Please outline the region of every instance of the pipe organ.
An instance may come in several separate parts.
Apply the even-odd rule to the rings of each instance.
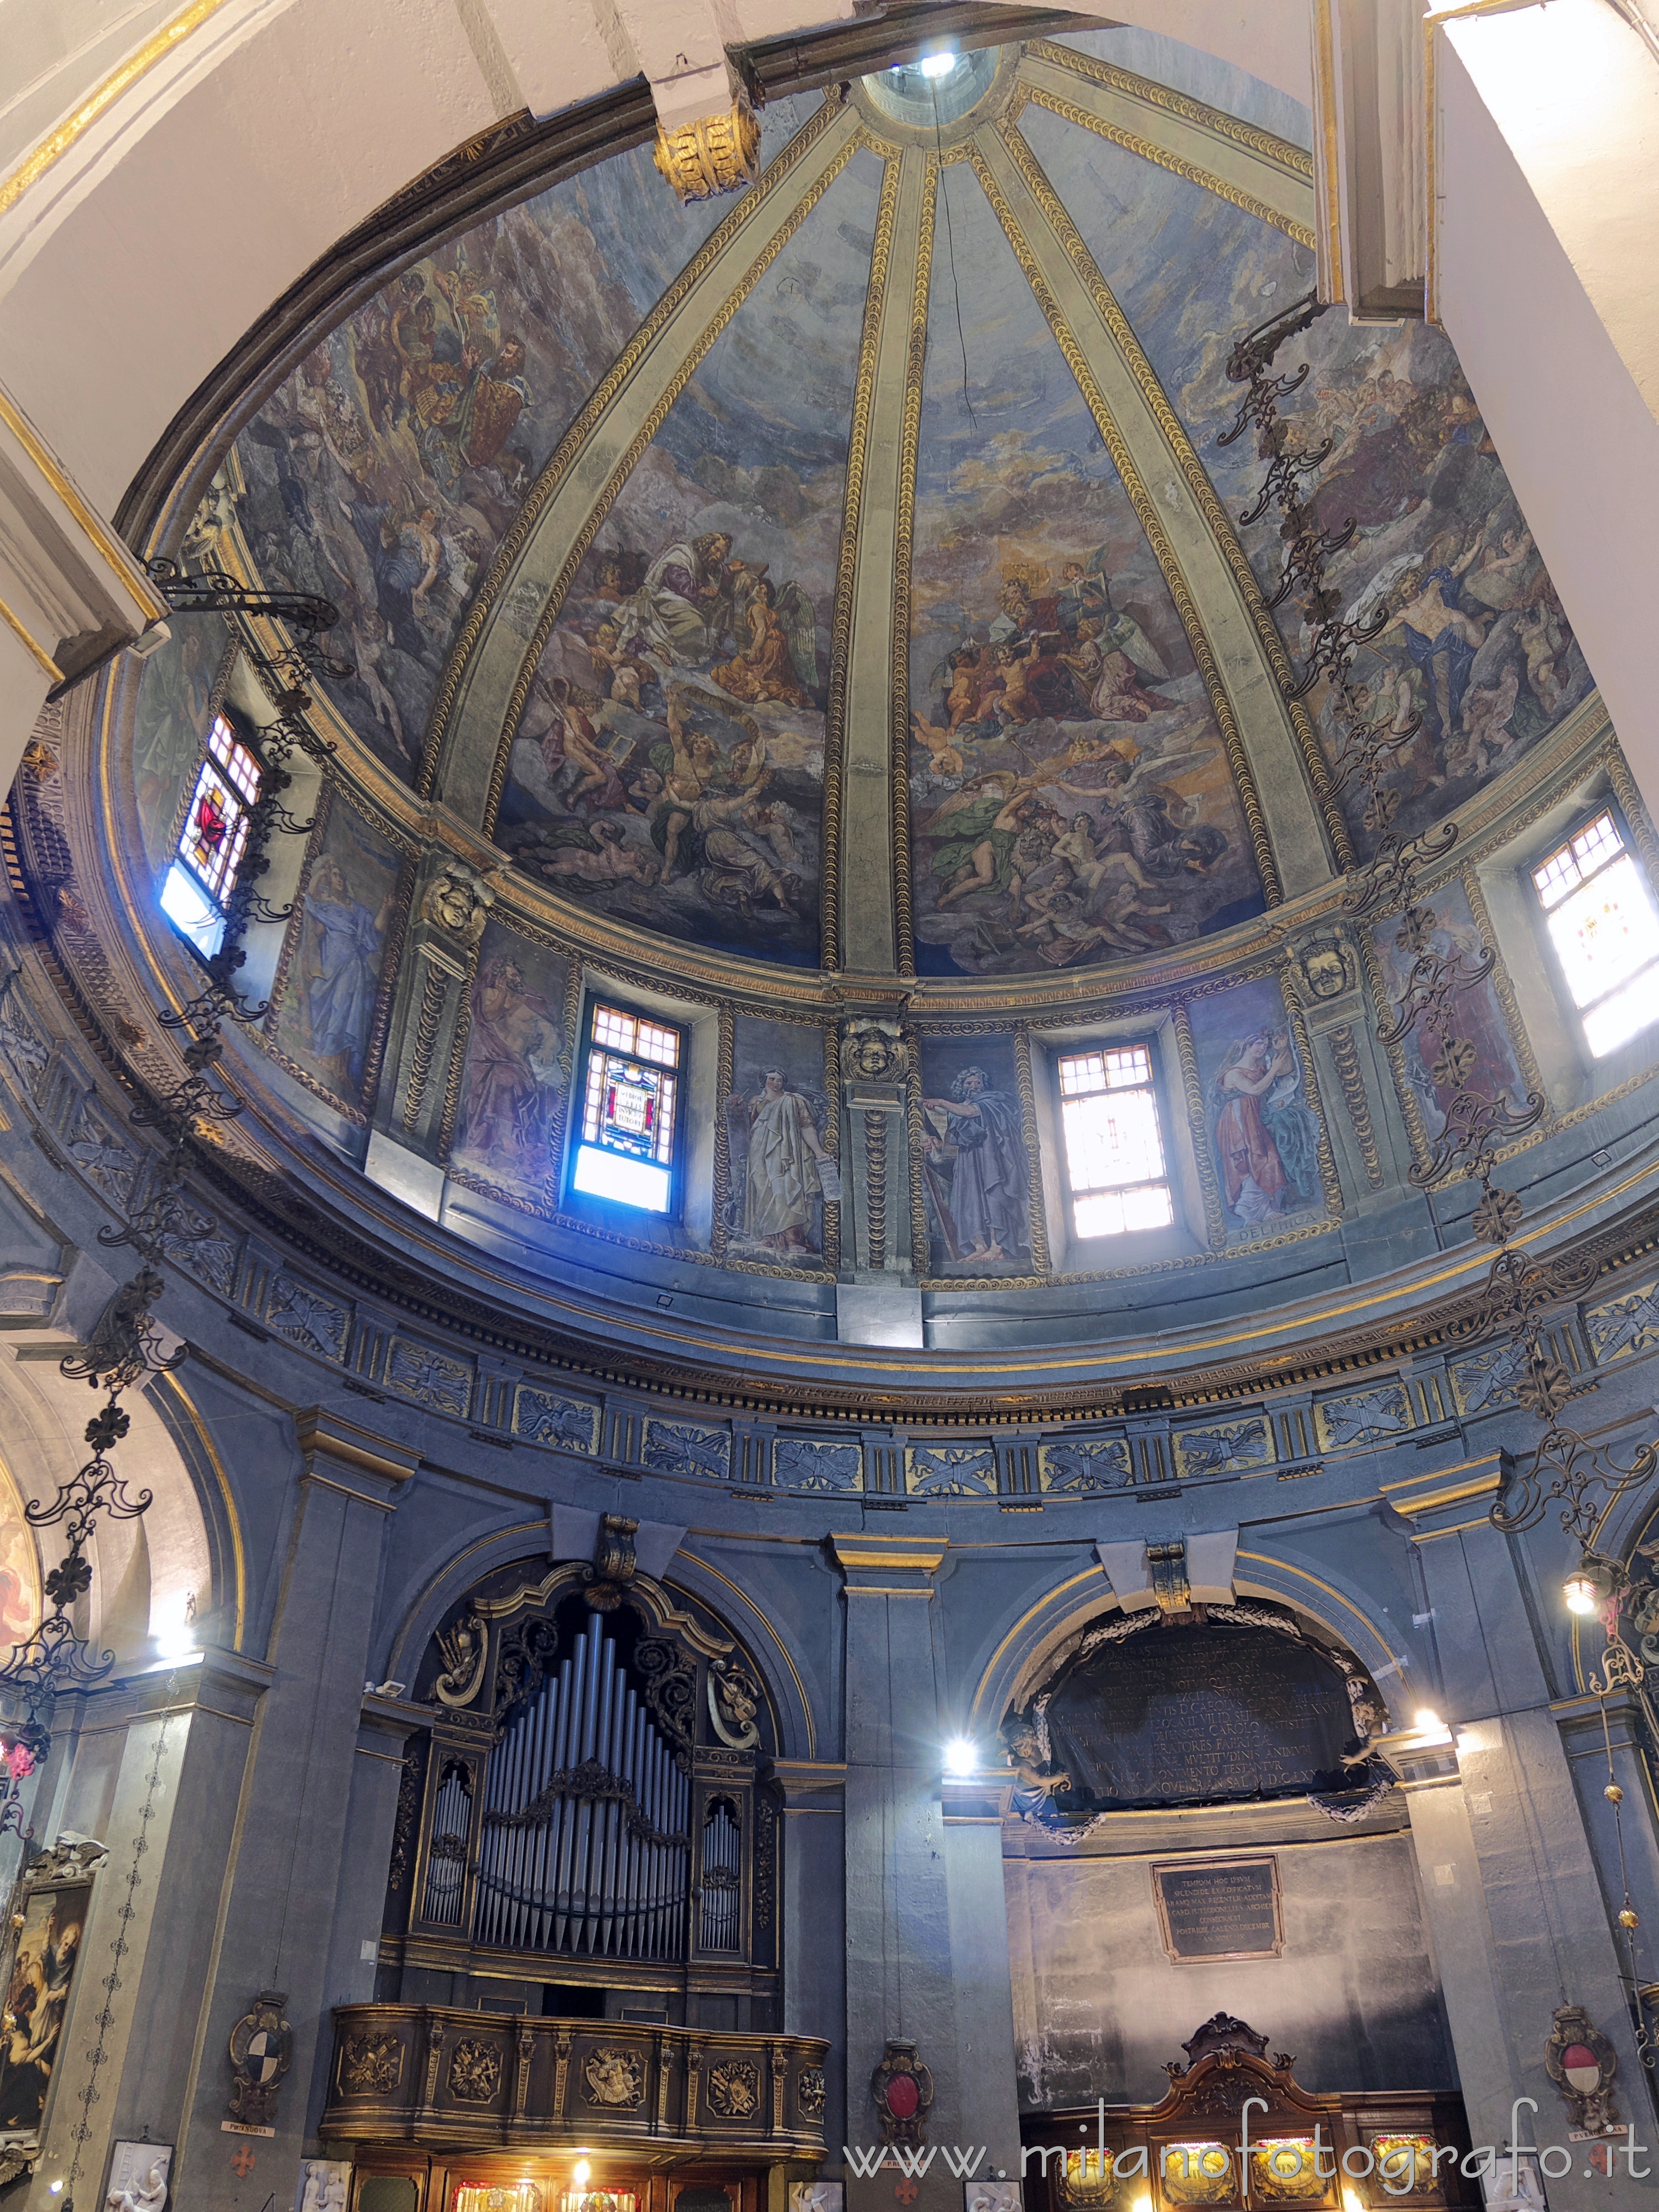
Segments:
[[[499,1571],[436,1634],[416,1682],[432,1723],[405,1770],[388,1891],[380,1998],[410,2002],[477,2002],[533,2012],[586,2009],[580,1985],[637,1996],[642,2008],[623,2016],[748,2030],[770,2027],[776,2009],[779,1819],[766,1774],[771,1722],[757,1674],[708,1614],[632,1570],[628,1522],[607,1522],[597,1565]]]

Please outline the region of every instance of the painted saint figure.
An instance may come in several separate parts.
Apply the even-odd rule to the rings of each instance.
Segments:
[[[975,1066],[964,1068],[952,1081],[948,1098],[926,1098],[925,1111],[943,1117],[955,1158],[947,1205],[935,1190],[935,1206],[952,1261],[1001,1262],[1029,1254],[1029,1176],[1026,1151],[1018,1100],[992,1087],[985,1070]],[[930,1131],[927,1147],[933,1164],[944,1160],[946,1142]]]
[[[783,1256],[810,1251],[815,1201],[823,1190],[817,1164],[828,1158],[806,1097],[790,1089],[781,1069],[765,1070],[761,1091],[748,1097],[734,1093],[726,1105],[729,1121],[746,1139],[746,1163],[743,1197],[743,1234]]]
[[[526,989],[522,972],[510,957],[500,957],[485,963],[473,987],[467,1049],[462,1146],[494,1168],[534,1180],[546,1174],[547,1110],[554,1093],[563,1085],[562,1029],[544,994]]]
[[[301,964],[301,1018],[307,1048],[321,1062],[332,1064],[329,1074],[341,1096],[355,1097],[361,1088],[384,938],[391,912],[392,895],[389,890],[374,912],[353,896],[339,860],[326,853],[318,859],[304,897]]]

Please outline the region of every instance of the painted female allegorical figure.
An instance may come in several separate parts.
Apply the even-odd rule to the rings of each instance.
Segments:
[[[338,859],[325,854],[319,858],[305,895],[301,960],[301,1006],[307,1045],[318,1060],[332,1065],[331,1076],[341,1095],[355,1097],[361,1087],[381,951],[392,900],[389,891],[374,912],[353,896]]]
[[[1277,1146],[1264,1119],[1261,1101],[1295,1066],[1287,1042],[1275,1050],[1271,1033],[1262,1030],[1229,1047],[1212,1087],[1212,1103],[1216,1110],[1215,1140],[1227,1208],[1241,1221],[1255,1224],[1282,1211],[1290,1184]]]

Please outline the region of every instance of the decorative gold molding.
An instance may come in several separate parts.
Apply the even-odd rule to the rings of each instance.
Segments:
[[[218,10],[224,0],[191,0],[191,4],[156,31],[93,91],[0,182],[0,216],[5,215],[20,198],[142,76]]]
[[[1195,1163],[1204,1209],[1206,1241],[1212,1255],[1221,1255],[1226,1247],[1227,1229],[1216,1170],[1213,1142],[1208,1127],[1188,1007],[1184,1000],[1178,1000],[1172,1007],[1172,1021],[1182,1078],[1186,1110],[1194,1148]]]
[[[1333,1061],[1345,1103],[1365,1170],[1368,1185],[1373,1191],[1382,1188],[1384,1176],[1362,1070],[1352,1028],[1345,1024],[1328,1032]]]
[[[890,153],[885,156],[855,377],[844,489],[842,546],[832,616],[830,678],[825,726],[824,781],[820,876],[821,958],[827,971],[839,971],[841,821],[846,749],[846,708],[856,564],[849,550],[858,543],[868,456],[882,308],[884,303],[898,197],[900,161]]]
[[[1235,712],[1200,613],[1171,541],[1089,362],[1044,275],[1041,264],[976,142],[970,155],[977,176],[1077,384],[1133,507],[1178,611],[1224,744],[1267,906],[1281,903],[1283,894],[1265,818]],[[1023,167],[1018,133],[1006,126],[1001,136],[1030,189],[1036,188]]]
[[[781,185],[807,157],[843,112],[840,98],[832,93],[768,167],[754,187],[742,198],[665,293],[585,402],[532,486],[497,550],[449,653],[433,702],[415,788],[422,798],[434,795],[443,746],[461,678],[519,556],[611,403],[672,318],[731,242],[750,223],[757,222]]]
[[[1200,186],[1259,220],[1269,224],[1310,250],[1316,244],[1314,232],[1244,190],[1070,101],[1039,85],[1022,84],[1024,101],[1036,106]],[[1010,123],[1018,121],[1018,109],[1011,110]]]
[[[1037,1125],[1029,1028],[1022,1023],[1015,1027],[1013,1036],[1017,1089],[1020,1105],[1023,1137],[1027,1154],[1029,1234],[1034,1273],[1046,1277],[1052,1270],[1047,1227],[1040,1146]]]
[[[64,673],[46,647],[36,639],[6,601],[0,598],[0,618],[18,639],[49,681],[55,684],[64,682]]]
[[[830,1103],[823,1137],[826,1148],[844,1173],[850,1165],[843,1154],[842,1142],[842,1113],[840,1044],[838,1030],[828,1025],[822,1030],[825,1094]],[[838,1274],[841,1263],[841,1234],[845,1189],[842,1203],[825,1199],[823,1209],[823,1257],[826,1271]]]
[[[715,1256],[723,1258],[728,1236],[726,1216],[732,1194],[730,1144],[726,1104],[734,1090],[735,1015],[729,1005],[723,1005],[717,1014],[717,1064],[713,1138],[711,1250]]]
[[[1313,21],[1316,87],[1315,112],[1322,144],[1322,202],[1325,216],[1325,250],[1319,274],[1323,280],[1321,295],[1329,301],[1340,301],[1346,296],[1341,247],[1340,159],[1331,0],[1314,0]],[[1431,174],[1429,204],[1432,210],[1432,178]]]
[[[659,122],[653,149],[654,165],[684,206],[753,184],[759,173],[756,161],[761,133],[747,98],[739,93],[729,112],[718,112],[666,132]]]
[[[890,678],[890,837],[896,966],[902,978],[915,977],[915,926],[909,793],[909,656],[912,641],[913,570],[915,496],[934,229],[941,164],[936,153],[926,156],[906,362],[896,526]]]
[[[806,189],[686,352],[632,441],[610,473],[558,571],[526,643],[500,732],[480,828],[484,836],[492,837],[507,776],[512,745],[539,660],[568,594],[598,532],[615,501],[711,348],[802,224],[866,142],[854,134]]]
[[[1301,754],[1312,792],[1340,870],[1352,867],[1355,859],[1348,827],[1331,785],[1328,759],[1304,705],[1288,697],[1293,677],[1288,653],[1242,544],[1181,421],[1123,311],[1042,167],[1022,136],[1010,126],[1000,136],[1020,179],[1036,201],[1155,418],[1189,492],[1233,578],[1237,591],[1255,627]]]
[[[136,560],[132,553],[88,502],[28,420],[0,386],[0,423],[15,437],[37,470],[106,561],[119,573],[134,599],[150,622],[160,620],[168,613],[167,603]],[[198,0],[198,7],[216,7],[222,0]],[[0,215],[4,213],[3,187],[0,187]]]
[[[906,1049],[905,1103],[910,1213],[912,1273],[920,1283],[930,1273],[931,1243],[921,1169],[924,1145],[923,1093],[919,1036],[913,1028],[906,1027],[900,1033]]]
[[[1045,40],[1030,41],[1024,51],[1031,57],[1176,118],[1274,164],[1301,181],[1312,181],[1315,172],[1311,155],[1291,142],[1177,91],[1107,62]]]

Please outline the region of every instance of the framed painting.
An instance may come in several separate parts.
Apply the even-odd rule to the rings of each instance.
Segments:
[[[94,1876],[77,1865],[69,1869],[48,1866],[35,1875],[25,1875],[16,1910],[20,1917],[7,1981],[3,2045],[0,2048],[0,2144],[39,2143],[72,1994],[94,1889]]]

